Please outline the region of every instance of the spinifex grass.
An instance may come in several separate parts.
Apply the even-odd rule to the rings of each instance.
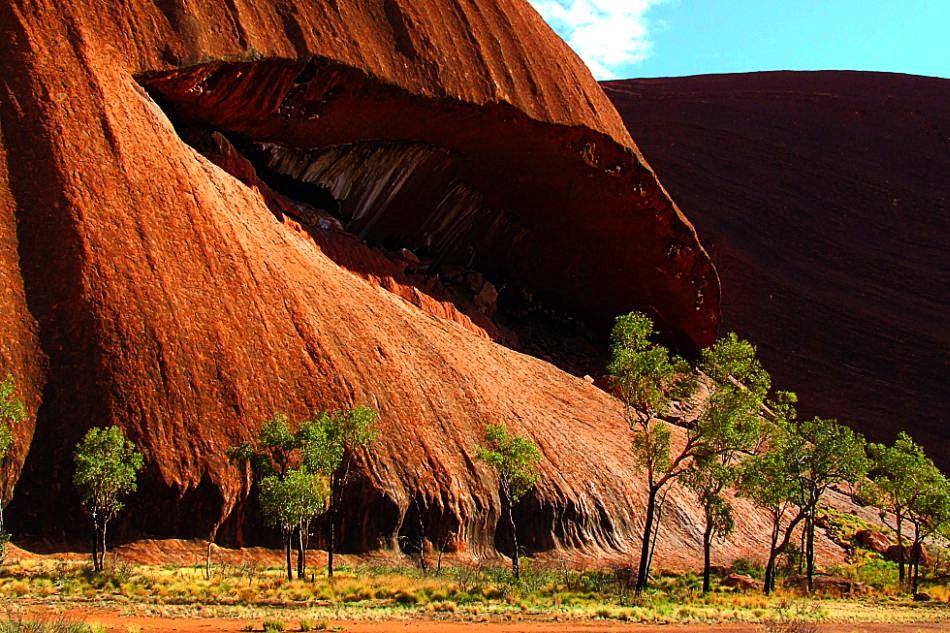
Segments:
[[[699,591],[700,579],[694,574],[659,576],[650,590],[637,599],[631,591],[629,575],[609,570],[577,570],[566,568],[543,568],[529,563],[523,567],[521,581],[515,581],[506,567],[462,566],[445,568],[440,575],[422,575],[417,569],[405,567],[365,566],[339,569],[333,582],[319,574],[312,580],[287,581],[282,568],[238,565],[216,567],[209,581],[202,566],[134,565],[114,561],[103,574],[95,574],[83,563],[44,560],[20,562],[0,569],[0,599],[69,603],[94,600],[143,613],[185,616],[197,613],[227,617],[267,619],[270,623],[351,619],[385,620],[418,617],[473,620],[489,618],[604,619],[651,623],[766,622],[780,619],[791,601],[812,605],[808,610],[815,618],[846,621],[950,621],[950,606],[943,602],[916,604],[910,598],[880,591],[863,597],[807,599],[780,592],[770,597],[754,592],[743,593],[719,586],[705,596]],[[947,587],[942,585],[927,587],[933,597],[947,597]],[[852,573],[860,575],[863,569],[856,565]]]

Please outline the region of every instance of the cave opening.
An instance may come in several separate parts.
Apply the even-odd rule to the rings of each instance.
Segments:
[[[317,56],[307,60],[218,61],[140,74],[136,78],[187,143],[243,182],[256,187],[278,219],[289,217],[303,226],[336,263],[368,278],[387,279],[409,291],[448,304],[496,342],[552,363],[575,375],[601,376],[605,366],[608,334],[616,316],[637,308],[654,316],[662,336],[681,353],[690,354],[715,339],[719,313],[718,277],[695,234],[636,151],[605,132],[538,119],[503,101],[479,104],[446,95],[415,93],[359,69]],[[355,255],[356,243],[373,252]],[[349,253],[339,245],[349,238]]]
[[[225,129],[182,109],[146,82],[145,87],[185,143],[244,184],[257,187],[270,209],[280,221],[287,216],[302,226],[338,264],[349,269],[367,267],[366,258],[334,257],[341,252],[331,246],[335,240],[351,238],[394,266],[357,272],[377,275],[383,272],[397,275],[400,281],[440,301],[448,301],[496,342],[555,365],[576,376],[601,376],[608,356],[606,334],[570,312],[547,305],[531,288],[506,276],[504,268],[495,265],[481,266],[492,256],[468,241],[473,223],[487,227],[518,223],[516,211],[490,207],[483,194],[459,175],[461,164],[467,159],[449,148],[403,140],[369,140],[300,149],[288,142]],[[311,64],[305,74],[312,80],[316,71]]]

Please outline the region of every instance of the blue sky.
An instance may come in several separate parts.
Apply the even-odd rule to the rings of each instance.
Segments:
[[[664,76],[788,69],[798,70],[837,69],[886,71],[950,77],[950,0],[904,0],[899,2],[880,0],[529,0],[585,61],[599,79]]]

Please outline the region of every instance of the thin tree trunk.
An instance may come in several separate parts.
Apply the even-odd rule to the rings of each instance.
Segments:
[[[99,557],[100,555],[100,560],[99,567],[100,571],[104,571],[106,555],[107,551],[106,539],[107,531],[107,521],[103,521],[101,529],[101,539]]]
[[[899,586],[902,591],[906,589],[905,578],[905,562],[902,529],[902,517],[898,513],[897,518],[896,532],[897,536],[899,573]]]
[[[342,494],[348,477],[350,467],[348,458],[344,455],[344,472],[342,478],[337,478],[331,474],[330,489],[331,500],[330,505],[330,516],[327,539],[328,551],[328,578],[333,580],[335,540],[335,534],[337,526],[339,498]]]
[[[805,572],[805,565],[807,546],[807,531],[804,527],[801,532],[797,565],[797,573],[802,576]]]
[[[807,545],[806,570],[808,589],[809,593],[813,593],[814,587],[814,531],[815,527],[814,518],[814,511],[809,516],[806,524],[807,534]]]
[[[416,496],[413,501],[416,505],[418,529],[419,536],[417,545],[419,550],[419,559],[420,569],[423,576],[427,575],[427,564],[425,556],[425,523],[423,518],[421,506],[418,501],[418,496]]]
[[[302,525],[298,525],[296,532],[297,537],[296,542],[297,564],[297,579],[303,579],[304,575],[304,563]]]
[[[763,588],[765,594],[769,595],[774,587],[775,571],[775,567],[777,555],[777,547],[780,517],[774,517],[770,543],[769,558],[765,570],[765,574]]]
[[[658,537],[661,526],[666,497],[666,492],[663,496],[658,498],[656,505],[655,515],[653,529],[647,567],[647,580],[649,580],[650,570],[652,570],[652,565],[655,554]]]
[[[643,533],[637,579],[635,587],[635,592],[638,597],[647,587],[647,578],[649,571],[649,562],[651,550],[651,542],[653,534],[653,528],[657,490],[652,486],[650,487],[645,517],[644,529]]]
[[[775,561],[787,548],[791,540],[794,530],[801,521],[805,518],[805,514],[799,513],[789,524],[785,530],[782,542],[775,548],[771,558],[770,565],[772,570],[771,574],[770,591],[775,589],[776,581]],[[780,516],[775,519],[780,522],[781,518]]]
[[[327,566],[329,579],[333,580],[334,564],[335,535],[336,513],[336,502],[331,493],[331,498],[330,515],[327,527],[327,545],[328,561]]]
[[[95,572],[101,571],[99,567],[98,547],[99,537],[99,530],[98,521],[94,519],[93,524],[94,529],[92,536],[92,558]]]
[[[293,531],[289,530],[284,532],[285,547],[285,551],[287,574],[288,581],[293,581],[293,569],[291,553],[292,547],[292,539]]]
[[[918,593],[919,587],[919,567],[923,544],[915,534],[915,540],[912,551],[912,566],[913,570],[912,577],[912,593],[914,594]],[[919,528],[917,528],[916,533],[919,534]]]
[[[305,579],[308,571],[308,564],[307,560],[308,556],[309,542],[310,518],[301,522],[299,529],[299,536],[298,565],[299,577]]]
[[[520,579],[520,561],[519,548],[517,536],[517,530],[513,515],[512,501],[508,485],[504,482],[503,490],[507,507],[507,514],[512,536],[513,545],[512,564],[513,575],[516,581]]]
[[[5,536],[3,524],[3,507],[4,503],[2,498],[0,498],[0,539],[3,539]],[[7,544],[3,542],[0,542],[0,565],[4,561],[7,549]]]
[[[771,584],[775,574],[775,569],[776,551],[780,526],[780,516],[777,512],[773,512],[772,519],[772,527],[770,537],[770,543],[768,560],[765,571],[763,586],[763,590],[766,595],[769,595],[772,589]]]
[[[708,593],[711,589],[710,566],[711,568],[711,549],[712,523],[712,517],[707,509],[706,516],[706,525],[703,537],[704,567],[703,572],[703,594]]]

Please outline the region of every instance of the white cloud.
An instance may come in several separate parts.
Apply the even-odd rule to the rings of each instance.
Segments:
[[[537,10],[587,64],[597,79],[614,78],[622,67],[642,61],[650,55],[652,46],[646,14],[650,8],[665,0],[528,0]]]

